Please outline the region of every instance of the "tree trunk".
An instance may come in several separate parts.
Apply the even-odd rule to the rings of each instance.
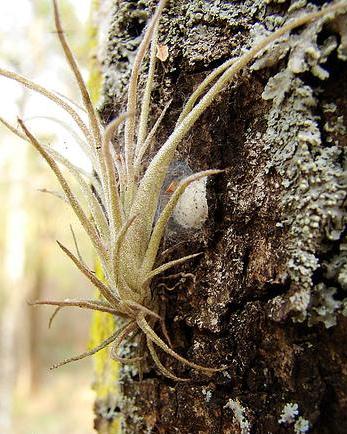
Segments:
[[[161,376],[147,359],[142,382],[136,368],[123,367],[120,372],[121,396],[99,395],[96,405],[96,427],[107,426],[121,413],[123,418],[123,433],[284,433],[288,432],[347,433],[346,324],[347,305],[346,301],[347,277],[345,191],[347,92],[347,54],[346,39],[347,19],[341,17],[335,21],[305,26],[279,44],[236,78],[197,122],[176,153],[176,167],[190,168],[194,172],[210,168],[225,168],[225,173],[207,181],[208,219],[201,229],[188,230],[173,222],[168,229],[164,249],[170,248],[170,259],[202,251],[203,255],[175,270],[175,277],[161,276],[153,284],[153,290],[159,293],[166,312],[166,322],[175,351],[200,364],[216,367],[227,365],[228,369],[210,377],[184,367],[161,352],[161,362],[179,376],[192,378],[189,383],[176,383]],[[291,16],[315,7],[304,6],[305,1],[241,0],[237,2],[197,0],[175,0],[164,12],[160,29],[160,44],[168,47],[168,59],[158,63],[151,113],[153,123],[168,101],[172,101],[158,134],[151,155],[157,150],[171,131],[186,100],[207,73],[227,59],[238,56],[269,31],[276,29]],[[154,1],[132,1],[118,0],[112,7],[104,60],[105,83],[102,115],[105,123],[125,109],[126,84],[141,33],[155,5]],[[104,372],[105,387],[114,384],[115,377]],[[138,85],[142,90],[145,74]]]

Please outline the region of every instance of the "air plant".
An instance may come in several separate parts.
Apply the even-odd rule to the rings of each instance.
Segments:
[[[259,42],[239,57],[227,61],[210,73],[191,95],[183,108],[172,132],[144,170],[143,160],[165,114],[167,106],[149,132],[148,125],[151,106],[151,95],[155,70],[159,20],[167,0],[160,0],[139,47],[129,81],[126,111],[105,127],[100,122],[77,64],[63,32],[56,0],[53,1],[56,30],[67,61],[77,82],[88,119],[88,125],[84,122],[75,105],[65,98],[16,73],[0,69],[0,75],[16,81],[51,100],[69,114],[83,135],[83,140],[79,140],[83,150],[91,160],[96,176],[88,176],[58,152],[40,142],[29,130],[23,121],[19,119],[20,131],[3,119],[2,123],[18,136],[30,142],[46,161],[56,176],[67,200],[88,236],[102,265],[105,281],[100,280],[86,265],[77,250],[77,256],[60,243],[60,247],[76,266],[99,291],[103,299],[68,300],[62,301],[39,301],[32,303],[57,306],[54,316],[63,306],[76,307],[109,313],[124,319],[126,323],[97,347],[80,355],[63,361],[55,367],[89,356],[112,344],[111,357],[123,363],[132,363],[144,357],[122,358],[117,353],[123,340],[131,334],[141,333],[150,354],[159,371],[165,376],[174,380],[182,380],[168,370],[159,359],[156,347],[184,364],[210,375],[225,368],[204,367],[184,358],[172,349],[166,330],[164,320],[159,314],[158,300],[151,286],[152,279],[160,273],[196,257],[199,253],[186,256],[156,267],[156,260],[167,222],[170,218],[181,195],[190,184],[204,177],[221,173],[221,170],[206,170],[190,176],[180,182],[156,221],[155,218],[160,192],[177,147],[198,119],[235,76],[281,37],[296,28],[331,14],[341,13],[347,6],[346,0],[335,3],[316,12],[304,14],[292,20]],[[149,68],[142,100],[138,105],[138,81],[143,60],[151,44]],[[76,179],[88,203],[88,210],[84,209],[61,170],[63,165]],[[124,122],[124,144],[113,144],[118,128]],[[160,323],[164,340],[154,330],[154,326]]]

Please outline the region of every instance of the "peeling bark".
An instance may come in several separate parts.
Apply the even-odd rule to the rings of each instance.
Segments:
[[[161,361],[179,376],[192,378],[190,383],[177,384],[159,375],[151,364],[144,366],[144,378],[140,382],[137,368],[124,367],[120,372],[122,396],[114,410],[123,414],[123,433],[267,433],[304,432],[306,420],[312,433],[345,433],[347,429],[345,415],[347,411],[346,302],[345,182],[347,99],[345,49],[340,43],[347,20],[341,19],[323,26],[311,26],[296,33],[319,57],[313,61],[305,51],[304,61],[293,37],[278,45],[271,58],[266,55],[253,71],[247,70],[238,76],[199,120],[177,152],[176,161],[185,162],[194,172],[210,168],[225,168],[224,174],[208,181],[209,218],[201,230],[189,231],[172,224],[167,234],[164,249],[171,248],[170,259],[201,251],[205,254],[175,271],[187,273],[171,278],[161,276],[152,285],[159,294],[166,313],[166,322],[175,350],[197,363],[216,367],[228,364],[227,370],[212,377],[187,369],[161,352]],[[208,72],[228,58],[238,55],[267,30],[276,29],[289,15],[290,2],[241,1],[237,2],[193,0],[189,2],[177,0],[165,12],[161,23],[160,42],[168,46],[169,58],[158,65],[152,108],[153,122],[169,100],[173,100],[159,132],[152,154],[168,136],[187,98]],[[126,85],[135,51],[148,16],[156,4],[152,1],[139,2],[120,0],[113,5],[104,56],[104,100],[101,111],[105,123],[124,110]],[[287,403],[298,404],[298,415],[285,423],[278,423]],[[303,71],[293,70],[299,61]],[[330,74],[325,78],[321,66]],[[130,344],[123,352],[133,351]],[[97,414],[101,426],[102,415]]]

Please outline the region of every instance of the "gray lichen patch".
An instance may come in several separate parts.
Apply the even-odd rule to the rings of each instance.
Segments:
[[[280,417],[278,421],[279,424],[290,424],[294,422],[299,413],[298,404],[296,403],[288,403],[286,404],[285,404],[282,410]]]
[[[334,36],[328,36],[319,44],[318,37],[323,27],[323,22],[318,22],[305,29],[302,35],[291,37],[288,42],[290,49],[287,65],[278,73],[269,79],[263,93],[263,98],[273,102],[268,117],[268,128],[263,138],[267,144],[272,160],[268,168],[275,169],[282,177],[282,185],[286,189],[282,199],[285,218],[283,224],[288,230],[289,255],[288,264],[288,274],[291,280],[292,292],[286,309],[294,311],[294,320],[303,321],[308,315],[310,324],[322,321],[328,328],[336,323],[336,314],[341,311],[342,303],[334,298],[337,290],[326,286],[323,282],[317,283],[316,278],[324,267],[323,257],[333,250],[337,252],[341,243],[346,220],[345,203],[345,148],[341,147],[338,138],[345,130],[345,122],[343,116],[332,102],[321,107],[322,94],[308,84],[298,75],[308,70],[321,81],[329,78],[329,72],[320,65],[326,63],[330,54],[336,49],[338,45]],[[334,114],[329,122],[324,122],[324,111]],[[320,126],[324,124],[324,136]],[[319,110],[323,111],[323,115],[319,115]]]
[[[139,383],[135,382],[134,383],[126,382],[123,387],[128,391],[127,395],[122,397],[120,405],[121,412],[123,416],[122,427],[121,432],[125,434],[134,432],[134,430],[130,431],[127,430],[128,423],[134,424],[136,427],[136,433],[149,433],[153,432],[158,416],[157,402],[154,398],[157,392],[157,381],[155,380],[148,381]]]
[[[251,426],[247,418],[247,413],[245,408],[242,404],[239,399],[229,399],[227,403],[222,407],[225,409],[230,409],[233,413],[235,422],[237,423],[240,429],[241,434],[250,434],[250,430]]]
[[[137,48],[141,40],[141,33],[147,22],[149,16],[149,12],[147,6],[147,2],[142,1],[138,2],[134,1],[128,2],[120,2],[114,12],[109,18],[108,33],[105,44],[103,66],[104,76],[103,103],[103,107],[107,106],[116,102],[119,108],[120,99],[124,94],[130,76],[131,66],[135,57]]]
[[[209,69],[214,62],[218,63],[227,58],[240,55],[243,48],[249,47],[253,39],[247,35],[252,28],[253,23],[266,18],[266,11],[269,7],[264,0],[249,0],[238,3],[233,3],[223,0],[211,2],[207,0],[196,0],[188,2],[180,0],[170,3],[170,7],[165,9],[160,26],[160,42],[168,47],[168,59],[158,68],[161,73],[165,70],[165,79],[157,80],[156,89],[161,93],[161,100],[169,100],[164,95],[171,95],[172,87],[175,83],[180,73],[189,73]],[[104,100],[102,110],[108,112],[112,106],[118,110],[125,105],[122,101],[136,50],[140,42],[140,34],[156,4],[155,0],[142,0],[138,2],[131,0],[118,2],[114,9],[115,13],[111,14],[104,58]],[[266,27],[270,29],[275,19],[273,15]]]
[[[337,316],[340,312],[343,316],[347,316],[347,312],[346,308],[347,304],[347,250],[346,239],[345,236],[339,246],[339,253],[324,261],[322,265],[324,281],[314,286],[311,296],[311,308],[309,314],[309,324],[312,325],[322,322],[327,329],[337,324]]]
[[[285,424],[288,428],[289,425],[294,424],[294,430],[295,434],[305,433],[309,431],[310,427],[310,424],[308,420],[301,416],[299,416],[299,408],[297,403],[287,403],[283,408],[280,419],[277,421],[281,424]]]

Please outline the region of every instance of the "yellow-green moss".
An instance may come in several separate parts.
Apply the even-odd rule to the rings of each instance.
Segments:
[[[109,357],[109,348],[105,348],[94,355],[94,377],[93,388],[96,393],[96,406],[98,421],[98,425],[97,429],[100,434],[119,434],[121,431],[121,424],[120,417],[104,418],[102,413],[103,409],[108,412],[110,408],[115,407],[115,403],[119,394],[119,379],[120,365]],[[98,29],[91,16],[98,11],[100,0],[94,0],[92,4],[91,15],[88,28],[90,57],[89,64],[89,79],[87,84],[93,103],[96,104],[100,98],[102,86],[102,76],[100,66],[96,54],[98,39]],[[111,315],[99,312],[94,312],[92,319],[90,335],[90,347],[94,347],[107,338],[114,332],[116,325],[115,318]],[[95,267],[98,278],[104,280],[103,272],[99,262],[96,258],[96,263]]]
[[[120,367],[118,362],[116,362],[109,357],[109,349],[105,348],[94,355],[94,366],[96,377],[94,388],[97,394],[97,398],[102,399],[106,399],[108,395],[118,393],[118,380]],[[102,341],[108,338],[115,331],[116,323],[114,316],[100,312],[94,312],[92,320],[90,346],[92,347],[96,346]],[[96,273],[99,279],[103,279],[103,273],[99,261],[96,261]]]
[[[93,388],[96,393],[97,408],[101,410],[101,414],[103,407],[108,413],[110,408],[115,408],[117,399],[120,393],[119,383],[120,364],[109,357],[109,349],[105,348],[97,353],[93,356],[94,362],[94,377]],[[94,347],[111,335],[114,331],[117,325],[114,316],[99,312],[93,312],[91,328],[90,347]],[[102,425],[98,427],[99,434],[119,434],[121,431],[121,422],[120,417],[114,417],[107,420],[102,421]],[[96,275],[102,280],[104,276],[99,261],[96,259]],[[104,415],[100,414],[101,418]]]
[[[88,41],[90,57],[89,60],[89,76],[87,85],[92,100],[95,105],[98,102],[101,96],[102,84],[102,77],[101,70],[96,53],[98,44],[98,28],[93,19],[93,14],[97,12],[100,6],[100,0],[93,0],[91,8],[91,12],[89,20],[88,30]]]

